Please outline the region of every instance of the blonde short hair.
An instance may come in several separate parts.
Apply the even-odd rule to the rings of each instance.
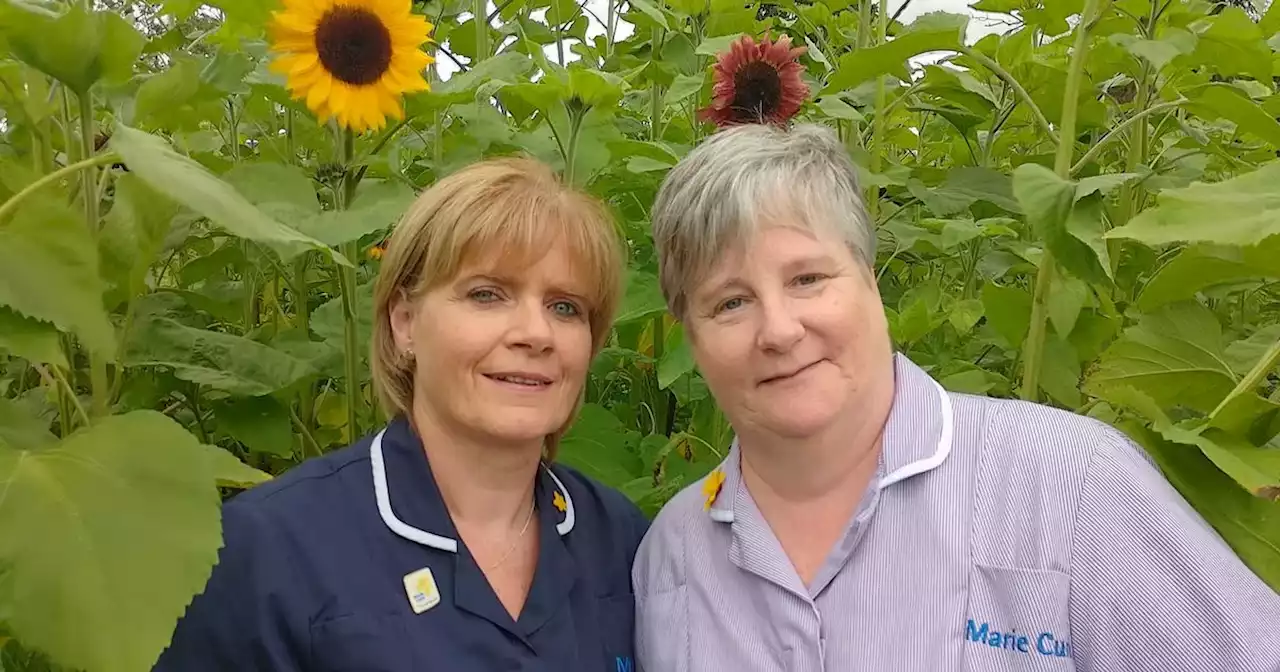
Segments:
[[[386,245],[375,289],[370,361],[373,384],[383,411],[389,417],[410,414],[414,388],[414,365],[397,350],[390,322],[390,311],[399,297],[414,300],[429,290],[451,281],[465,264],[477,258],[495,254],[504,266],[529,266],[546,253],[551,240],[566,240],[577,272],[584,275],[593,359],[607,340],[621,296],[621,280],[625,259],[611,213],[600,201],[564,183],[549,165],[524,157],[490,159],[475,163],[442,179],[420,194],[396,225]],[[546,440],[547,459],[554,459],[556,446],[575,418],[576,408],[564,426]]]

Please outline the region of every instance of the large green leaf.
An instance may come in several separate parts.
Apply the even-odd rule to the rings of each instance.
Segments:
[[[314,249],[325,251],[339,263],[350,266],[350,262],[324,244],[270,218],[227,183],[219,179],[198,163],[175,152],[160,137],[118,124],[109,143],[121,155],[129,169],[154,189],[205,217],[232,234],[267,245],[286,258]]]
[[[1239,6],[1227,6],[1222,12],[1194,25],[1193,29],[1201,30],[1195,50],[1190,57],[1194,62],[1215,70],[1225,78],[1234,78],[1241,75],[1248,75],[1259,82],[1271,82],[1273,67],[1273,55],[1256,23]]]
[[[131,367],[164,367],[172,370],[175,377],[229,393],[248,396],[265,395],[287,387],[314,373],[311,366],[269,346],[234,335],[189,327],[169,318],[153,316],[137,321],[130,332],[123,359],[125,365]]]
[[[643,474],[643,462],[638,452],[639,434],[633,430],[629,430],[607,409],[596,404],[584,404],[573,426],[560,442],[556,461],[562,462],[607,485],[618,487]]]
[[[116,84],[128,79],[145,42],[144,38],[131,24],[115,12],[87,12],[83,3],[70,3],[66,11],[53,15],[32,5],[10,0],[0,0],[0,28],[14,53],[23,61],[62,82],[78,94],[82,94],[101,78]]]
[[[646,318],[666,311],[666,303],[661,291],[657,276],[652,273],[635,269],[629,269],[627,279],[624,298],[615,323],[624,324]]]
[[[887,74],[892,75],[903,81],[912,81],[906,66],[908,60],[927,52],[959,49],[963,42],[968,20],[967,16],[940,12],[931,12],[922,15],[911,25],[907,31],[884,43],[870,48],[855,50],[841,57],[835,73],[827,83],[826,89],[833,92],[853,88],[865,81]]]
[[[1259,246],[1229,247],[1210,245],[1195,245],[1184,248],[1165,264],[1159,267],[1143,287],[1138,299],[1138,307],[1145,311],[1153,310],[1163,304],[1193,297],[1199,292],[1220,285],[1230,285],[1244,282],[1280,279],[1280,257],[1276,246],[1269,241]]]
[[[37,193],[25,199],[11,223],[0,225],[0,305],[7,305],[23,315],[52,323],[62,330],[75,333],[91,351],[110,352],[115,348],[114,330],[103,307],[103,286],[100,278],[98,254],[91,235],[83,221],[63,203],[44,193]]]
[[[1189,95],[1191,101],[1185,105],[1187,109],[1206,119],[1222,118],[1231,121],[1240,130],[1251,134],[1275,147],[1280,147],[1280,123],[1246,95],[1237,87],[1223,83],[1209,84],[1209,85]]]
[[[341,211],[327,211],[300,225],[300,230],[329,245],[335,246],[357,240],[368,234],[389,228],[397,222],[415,198],[413,191],[399,182],[384,182],[370,185],[359,193],[349,209]]]
[[[1125,225],[1105,233],[1107,239],[1131,239],[1150,245],[1160,245],[1178,242],[1200,242],[1233,245],[1253,245],[1272,235],[1280,233],[1280,191],[1275,188],[1280,181],[1280,161],[1272,161],[1255,170],[1215,183],[1194,183],[1184,188],[1164,190],[1159,196],[1158,205],[1144,210]]]
[[[677,323],[667,334],[664,340],[664,349],[663,356],[658,363],[658,381],[660,389],[666,389],[682,376],[693,371],[696,365],[691,351],[686,340],[683,326]]]
[[[222,179],[232,186],[250,202],[259,206],[271,203],[283,203],[293,206],[306,213],[318,213],[321,209],[312,180],[296,166],[265,162],[246,162],[237,164],[223,175]]]
[[[1107,275],[1095,249],[1088,242],[1073,234],[1101,230],[1101,197],[1093,192],[1114,186],[1114,180],[1104,179],[1080,185],[1060,177],[1052,171],[1038,164],[1024,163],[1014,171],[1013,190],[1029,222],[1037,232],[1038,236],[1054,254],[1057,262],[1077,277],[1090,282],[1104,282]],[[1077,193],[1084,197],[1077,202]]]
[[[1182,406],[1204,413],[1210,412],[1234,387],[1237,378],[1225,358],[1220,325],[1213,313],[1193,300],[1165,305],[1157,312],[1144,315],[1138,324],[1129,328],[1103,354],[1097,367],[1084,383],[1087,392],[1106,399],[1116,388],[1127,386],[1144,393],[1166,408]]]
[[[182,427],[157,411],[140,411],[107,418],[51,446],[27,451],[0,445],[0,481],[6,484],[0,503],[0,564],[7,569],[0,582],[0,610],[9,607],[9,627],[24,644],[41,650],[64,666],[100,672],[131,672],[149,669],[165,646],[184,607],[208,578],[219,544],[219,499],[207,454],[198,441]]]
[[[216,485],[222,487],[241,489],[246,489],[272,479],[271,475],[249,466],[224,449],[206,444],[204,448],[207,465]]]

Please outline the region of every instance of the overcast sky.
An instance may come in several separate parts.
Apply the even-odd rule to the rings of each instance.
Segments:
[[[976,17],[970,21],[968,32],[968,41],[972,42],[991,32],[999,32],[1005,28],[978,17],[968,6],[977,0],[910,0],[910,4],[898,19],[904,23],[909,23],[922,14],[934,11],[968,14]],[[438,70],[442,79],[446,79],[457,70],[457,66],[447,57],[441,57],[438,61]],[[607,0],[587,0],[586,6],[594,15],[604,19],[606,15]],[[588,37],[604,33],[604,26],[589,15]],[[624,39],[632,34],[632,25],[624,23],[620,23],[616,39]],[[901,0],[888,0],[891,10],[895,11],[900,5]],[[553,45],[546,48],[547,55],[554,59],[557,53]],[[577,60],[578,56],[566,50],[566,60]],[[541,18],[545,10],[533,13],[535,17]],[[494,6],[490,1],[491,12]],[[460,16],[458,20],[466,20]]]

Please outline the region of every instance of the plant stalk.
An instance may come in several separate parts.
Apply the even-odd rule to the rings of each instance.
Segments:
[[[1249,372],[1218,405],[1208,417],[1211,423],[1235,398],[1249,393],[1259,385],[1268,374],[1280,364],[1280,338],[1269,347],[1269,348]]]
[[[875,175],[879,175],[882,169],[883,161],[886,107],[886,97],[885,76],[876,77],[875,112],[870,152],[870,172]],[[877,22],[874,36],[876,45],[883,43],[886,36],[887,0],[880,0],[876,14]],[[868,185],[867,207],[872,221],[878,220],[880,206],[879,185]]]
[[[1065,86],[1060,139],[1056,142],[1055,171],[1060,178],[1069,179],[1073,155],[1078,99],[1089,43],[1090,30],[1099,9],[1100,0],[1087,0],[1081,22],[1077,27]],[[1025,349],[1023,376],[1020,393],[1021,399],[1033,401],[1038,399],[1048,321],[1048,299],[1052,285],[1056,263],[1053,253],[1046,243],[1040,262],[1034,288],[1031,321]]]
[[[1041,130],[1057,147],[1061,145],[1058,134],[1054,132],[1047,119],[1026,90],[1011,74],[996,62],[985,55],[967,46],[961,46],[959,52],[978,62],[1007,84],[1011,88],[1022,103],[1028,106]],[[1075,112],[1073,105],[1071,113],[1074,118]],[[1077,88],[1079,77],[1077,75]],[[1066,114],[1064,109],[1064,120]]]
[[[361,398],[359,369],[360,353],[358,349],[356,279],[356,267],[338,266],[339,289],[342,298],[344,325],[344,373],[346,380],[348,435],[348,441],[354,441],[361,434],[357,416]],[[340,133],[342,158],[344,172],[340,187],[337,191],[337,205],[340,210],[347,210],[354,195],[356,183],[350,163],[354,154],[354,135],[350,129],[342,129]],[[358,264],[358,254],[355,241],[342,244],[340,252],[354,264]]]

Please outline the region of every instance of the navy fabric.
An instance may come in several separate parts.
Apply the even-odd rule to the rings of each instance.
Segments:
[[[414,672],[483,670],[632,671],[634,607],[630,576],[634,553],[649,524],[637,507],[622,495],[561,464],[550,467],[565,488],[570,505],[563,513],[554,503],[559,485],[542,468],[534,490],[541,530],[539,557],[531,589],[518,620],[511,619],[454,529],[418,438],[407,421],[398,418],[388,426],[381,440],[390,504],[396,518],[408,525],[457,542],[457,553],[430,547],[393,533],[378,511],[370,458],[372,435],[347,448],[308,461],[265,484],[232,498],[223,507],[225,543],[205,591],[194,599],[154,669],[158,672],[199,672],[216,670],[292,672]],[[427,566],[433,570],[441,602],[423,613],[413,612],[403,578]],[[556,527],[572,514],[573,526],[562,534]]]

